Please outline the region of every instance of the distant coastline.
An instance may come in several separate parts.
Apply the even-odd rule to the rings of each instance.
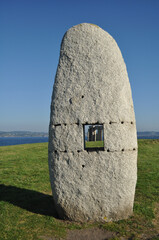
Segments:
[[[24,131],[0,131],[0,137],[48,137],[48,133],[46,132],[40,132]],[[159,139],[159,132],[151,131],[144,131],[142,132],[137,132],[137,135],[138,139]]]
[[[151,131],[144,131],[142,132],[137,132],[137,135],[138,139],[159,139],[159,132]]]
[[[0,131],[0,137],[48,137],[48,133],[46,132],[39,132],[23,131]]]

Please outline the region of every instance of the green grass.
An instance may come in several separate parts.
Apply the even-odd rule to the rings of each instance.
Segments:
[[[89,228],[94,226],[116,232],[118,233],[116,239],[120,239],[120,236],[126,236],[133,240],[144,239],[143,236],[147,236],[147,238],[153,240],[158,239],[157,234],[159,234],[157,227],[159,224],[159,140],[139,140],[138,169],[138,180],[137,184],[134,208],[134,215],[127,220],[124,220],[113,223],[96,223],[92,224],[88,223],[84,224],[80,224],[72,222],[59,220],[56,215],[51,194],[51,189],[49,179],[48,162],[47,157],[48,147],[48,143],[30,144],[20,145],[14,146],[0,147],[0,240],[17,240],[48,239],[52,237],[64,237],[68,229],[74,229]]]
[[[104,147],[104,141],[86,141],[85,143],[85,147],[88,148],[97,148]]]

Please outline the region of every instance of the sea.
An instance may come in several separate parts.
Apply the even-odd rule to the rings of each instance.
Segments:
[[[0,137],[0,146],[4,146],[15,145],[24,144],[39,143],[48,142],[48,137]],[[144,135],[144,137],[138,136],[138,139],[159,139],[159,136],[149,136],[145,137]]]
[[[48,137],[0,137],[0,146],[4,146],[15,145],[24,144],[39,143],[48,142]]]
[[[136,138],[141,139],[159,139],[159,136],[139,136]]]

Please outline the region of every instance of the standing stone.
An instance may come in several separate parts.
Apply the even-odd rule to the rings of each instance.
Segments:
[[[73,27],[66,32],[62,41],[60,53],[60,57],[54,84],[51,107],[51,111],[49,133],[49,167],[52,190],[54,199],[58,213],[61,218],[66,218],[77,221],[114,221],[127,218],[133,213],[133,208],[135,189],[137,177],[137,144],[136,127],[133,104],[130,85],[125,64],[120,51],[114,39],[106,32],[97,26],[92,24],[83,23]],[[85,124],[98,124],[103,124],[104,132],[104,151],[86,151],[84,148],[84,133],[83,129]]]

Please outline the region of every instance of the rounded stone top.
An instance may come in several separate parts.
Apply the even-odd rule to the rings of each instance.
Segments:
[[[95,30],[100,31],[101,31],[108,34],[111,38],[112,38],[110,34],[109,34],[104,30],[100,27],[95,24],[91,23],[81,23],[79,24],[74,26],[67,30],[67,32],[65,34],[71,31],[77,29],[75,30],[82,31],[88,31],[89,33],[90,29],[92,31],[97,31]]]
[[[61,45],[62,49],[60,50],[63,50],[63,44],[66,49],[66,45],[65,45],[67,41],[73,44],[83,45],[84,48],[86,43],[86,45],[89,50],[89,47],[93,48],[97,46],[95,45],[100,45],[104,48],[102,49],[105,50],[107,46],[108,53],[110,52],[112,55],[114,52],[114,48],[117,56],[117,51],[120,59],[122,56],[120,50],[116,42],[110,34],[101,28],[94,24],[90,23],[81,23],[70,28],[64,35]],[[76,45],[72,45],[72,48],[69,44],[69,50],[73,49],[75,46]],[[79,47],[79,51],[81,50]],[[97,49],[97,53],[99,49]],[[102,53],[100,50],[100,54]],[[87,55],[87,50],[86,53]]]
[[[84,122],[88,121],[93,123],[98,121],[103,122],[116,121],[114,122],[127,121],[135,121],[133,107],[133,105],[130,86],[126,68],[121,52],[115,40],[105,31],[96,25],[87,23],[82,23],[71,28],[66,32],[61,43],[60,56],[58,67],[55,79],[52,103],[52,109],[54,112],[52,120],[52,124],[70,122]],[[80,99],[82,95],[84,98]]]
[[[107,32],[100,27],[92,23],[81,23],[79,24],[74,26],[67,30],[69,31],[66,32],[72,31],[70,30],[74,29],[82,30],[82,28],[85,32],[87,28],[89,32],[90,29],[94,29],[95,28],[99,30],[100,31],[102,31]]]

